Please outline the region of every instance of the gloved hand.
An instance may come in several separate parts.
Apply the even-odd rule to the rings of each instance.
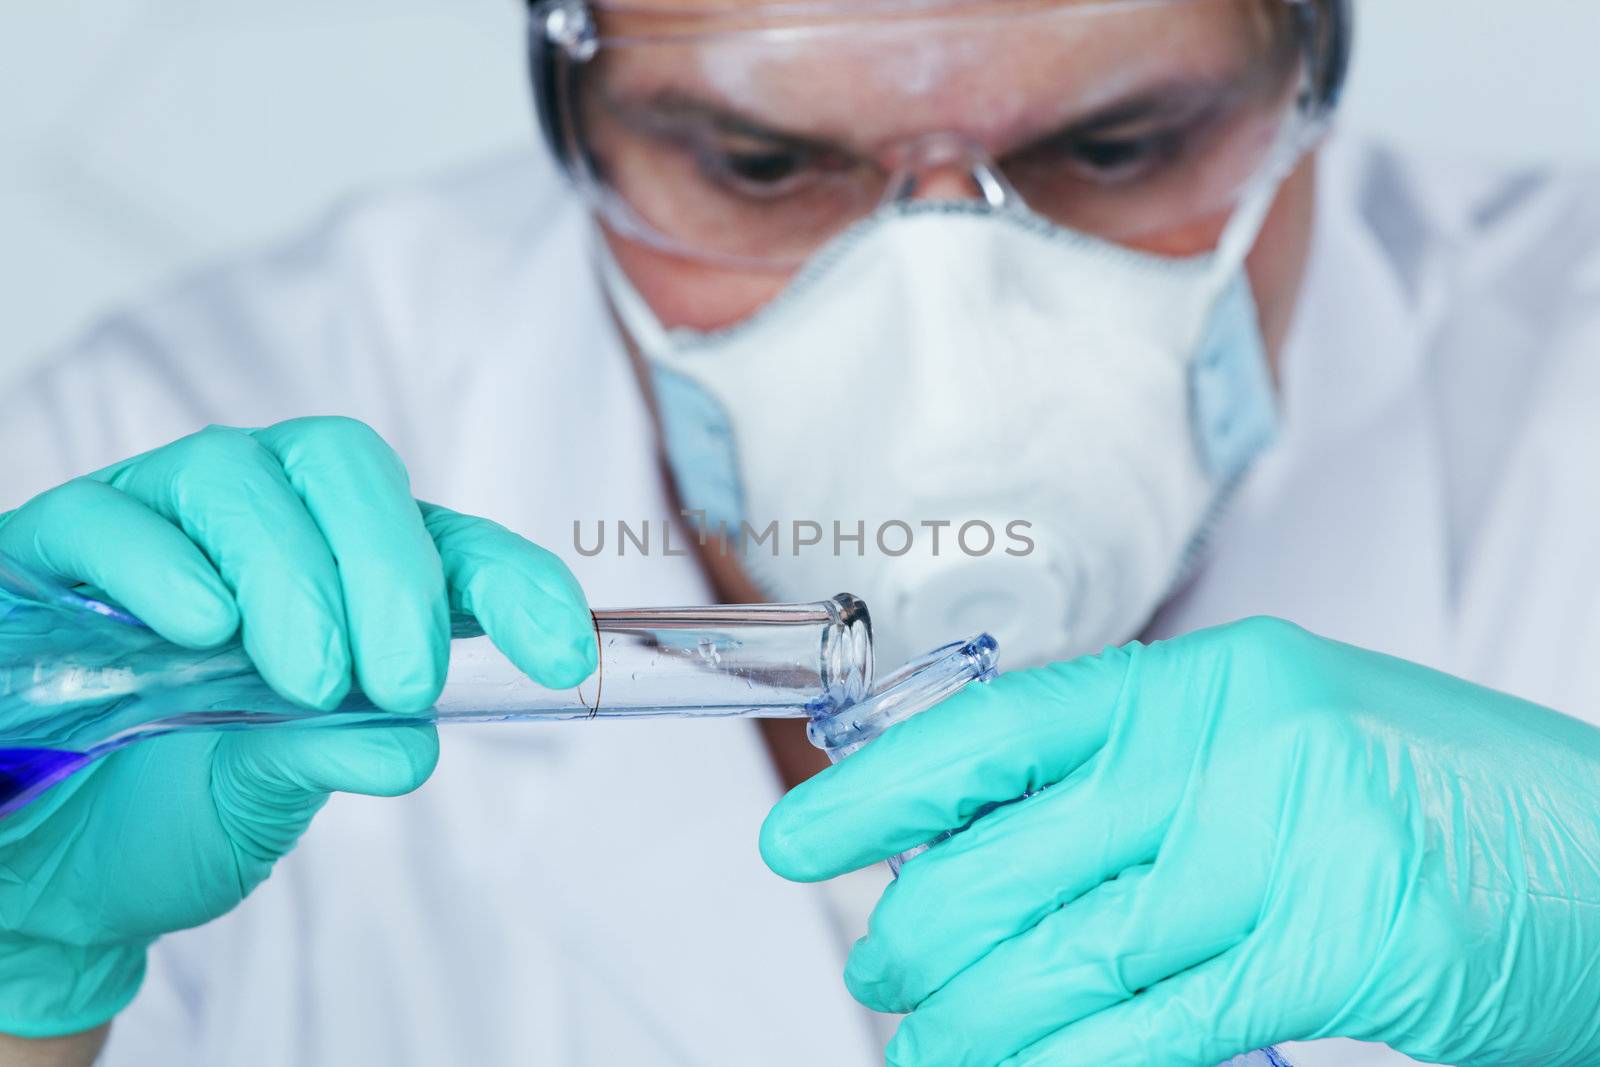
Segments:
[[[548,687],[579,684],[596,666],[592,625],[581,589],[558,558],[493,523],[413,501],[403,463],[371,429],[347,419],[310,417],[255,431],[212,428],[48,492],[0,518],[0,551],[39,571],[98,587],[173,642],[198,649],[223,643],[241,627],[244,647],[268,683],[284,697],[322,709],[335,707],[355,679],[379,706],[396,712],[421,711],[435,700],[447,672],[450,609],[468,612],[519,667]],[[331,790],[395,796],[424,782],[438,757],[434,731],[420,726],[397,730],[296,730],[173,735],[132,746],[103,759],[0,822],[0,1032],[36,1038],[87,1030],[107,1020],[131,999],[141,980],[147,945],[161,933],[201,924],[233,908],[295,843]]]
[[[887,1051],[890,1064],[1203,1067],[1270,1042],[1337,1035],[1386,1043],[1420,1060],[1465,1065],[1600,1063],[1600,730],[1557,713],[1402,661],[1318,638],[1286,623],[1260,618],[1149,646],[1129,647],[971,687],[791,792],[767,818],[762,853],[776,872],[800,881],[826,878],[888,856],[963,824],[985,804],[1049,789],[993,812],[910,862],[880,901],[845,977],[854,996],[877,1010],[910,1013]]]

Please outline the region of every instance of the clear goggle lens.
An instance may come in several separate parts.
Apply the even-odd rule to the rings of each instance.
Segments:
[[[612,228],[670,251],[731,264],[783,267],[801,262],[844,229],[896,197],[981,198],[995,205],[1027,209],[1064,226],[1105,239],[1158,250],[1198,251],[1215,238],[1245,187],[1297,140],[1311,113],[1304,4],[1291,0],[978,0],[919,7],[839,4],[821,13],[814,6],[662,11],[643,8],[592,7],[594,36],[563,51],[554,86],[563,133],[589,190]]]

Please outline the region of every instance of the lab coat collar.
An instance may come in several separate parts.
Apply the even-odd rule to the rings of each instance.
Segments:
[[[1338,437],[1378,414],[1418,381],[1423,368],[1424,335],[1439,299],[1433,279],[1440,220],[1418,215],[1405,176],[1386,157],[1334,137],[1323,148],[1319,162],[1312,249],[1296,317],[1279,364],[1286,451],[1320,440]]]

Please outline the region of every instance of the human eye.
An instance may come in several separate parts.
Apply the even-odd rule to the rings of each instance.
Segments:
[[[1068,127],[1040,139],[1014,153],[1013,160],[1028,167],[1053,169],[1065,177],[1092,185],[1115,188],[1131,185],[1157,176],[1183,163],[1186,156],[1193,153],[1217,117],[1210,107],[1184,107],[1179,114],[1165,108],[1146,113]]]
[[[712,133],[696,139],[695,154],[700,171],[705,178],[735,194],[757,199],[774,199],[794,194],[804,189],[834,165],[826,154],[806,145],[778,138],[736,133]]]
[[[1090,136],[1072,139],[1058,147],[1058,153],[1066,164],[1083,176],[1100,184],[1122,184],[1140,179],[1180,154],[1184,140],[1181,131],[1162,129],[1127,135],[1105,136]]]

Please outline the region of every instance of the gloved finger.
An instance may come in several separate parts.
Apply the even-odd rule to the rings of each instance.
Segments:
[[[855,998],[881,1012],[908,1012],[1000,944],[1029,931],[1048,917],[1076,907],[1075,900],[1132,867],[1153,861],[1161,842],[1162,825],[1121,800],[1121,792],[1104,784],[1098,764],[1088,774],[982,817],[969,830],[941,843],[906,865],[872,912],[868,934],[854,945],[846,970],[846,981]]]
[[[1229,881],[1220,860],[1201,867],[1170,863],[1165,854],[1152,866],[1134,867],[1048,915],[1023,933],[993,944],[989,951],[928,996],[905,1021],[890,1048],[892,1062],[902,1065],[994,1064],[1059,1028],[1132,997],[1142,990],[1227,952],[1251,935],[1261,899],[1254,885]]]
[[[989,804],[1009,801],[1069,776],[1104,744],[1129,661],[1127,650],[1109,649],[1099,655],[1043,668],[1009,673],[986,685],[971,685],[942,704],[892,728],[863,750],[795,788],[770,812],[761,830],[761,852],[769,867],[782,876],[799,881],[822,880],[892,856],[962,826]]]
[[[597,668],[597,643],[593,620],[581,588],[565,564],[553,553],[486,519],[463,515],[424,502],[421,511],[443,561],[453,609],[474,616],[490,638],[518,668],[546,687],[560,689],[580,685]]]
[[[337,567],[320,531],[272,454],[244,431],[214,426],[154,451],[108,468],[92,476],[139,500],[181,528],[206,553],[232,592],[239,610],[244,648],[268,684],[286,698],[315,708],[332,708],[349,692],[350,660]]]
[[[1249,948],[1246,942],[1113,1005],[1053,1032],[1003,1062],[1008,1067],[1211,1067],[1230,1058],[1295,1036],[1281,1032],[1251,993],[1263,986],[1249,976]],[[1277,996],[1292,996],[1293,984],[1285,975]]]
[[[1126,929],[1127,917],[1151,868],[1141,865],[1089,891],[1069,910],[1055,914],[1014,942],[999,943],[968,972],[962,972],[925,999],[905,1018],[886,1050],[887,1061],[895,1067],[931,1067],[935,1065],[971,1065],[982,1067],[999,1062],[1072,1021],[1134,995],[1135,989],[1119,960],[1099,948]],[[1067,944],[1071,955],[1058,952],[1064,938],[1084,937],[1083,946]]]
[[[376,432],[357,420],[333,417],[292,419],[252,434],[280,463],[289,482],[320,529],[337,565],[356,679],[367,696],[380,707],[399,712],[421,711],[436,701],[447,673],[450,635],[445,581],[440,559],[411,494],[408,475],[399,457]]]
[[[1219,834],[1208,805],[1182,806],[1192,755],[1167,743],[1169,729],[1119,713],[1103,748],[1073,776],[1042,792],[984,815],[962,833],[940,843],[907,865],[874,910],[868,935],[855,945],[846,975],[858,997],[881,1011],[908,1011],[998,944],[1024,933],[1048,915],[1126,869],[1162,857],[1162,872],[1181,872],[1168,906],[1191,910],[1200,905],[1188,900],[1195,886],[1251,886],[1258,901],[1260,881],[1242,880],[1243,867],[1231,870],[1217,858],[1228,855],[1236,866],[1248,834],[1255,855],[1271,855],[1272,811],[1245,810]],[[1216,900],[1216,891],[1207,889],[1202,900]]]
[[[258,865],[269,865],[292,848],[330,792],[346,792],[377,796],[396,796],[415,790],[430,776],[438,759],[438,743],[435,728],[422,722],[364,727],[296,727],[223,734],[214,753],[211,779],[213,800],[224,829],[241,853]]]
[[[91,584],[136,615],[167,641],[193,648],[208,648],[225,642],[239,626],[239,615],[231,592],[206,557],[183,532],[142,503],[108,485],[89,479],[75,479],[40,495],[0,519],[0,552],[62,581]]]

